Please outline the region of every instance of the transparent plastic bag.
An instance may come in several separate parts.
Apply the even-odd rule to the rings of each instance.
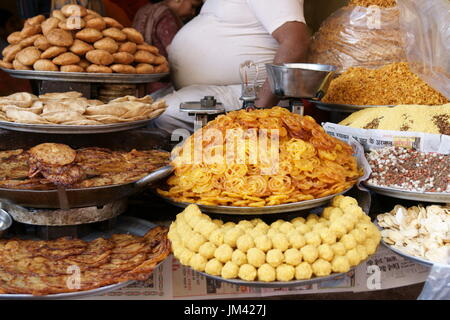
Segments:
[[[397,0],[397,5],[400,11],[400,27],[405,39],[405,48],[407,59],[413,72],[435,89],[442,93],[448,99],[450,99],[450,2],[447,0]]]
[[[450,265],[435,264],[432,268],[425,283],[424,287],[418,299],[419,300],[450,300]]]
[[[310,50],[309,60],[313,63],[319,63],[335,65],[343,72],[350,67],[357,67],[376,68],[390,63],[406,61],[406,56],[403,47],[403,40],[400,28],[398,7],[383,8],[375,6],[368,7],[354,6],[345,6],[335,12],[323,22],[320,28],[314,35]]]

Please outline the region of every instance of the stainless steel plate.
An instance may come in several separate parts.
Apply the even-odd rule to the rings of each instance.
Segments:
[[[12,76],[18,78],[36,80],[58,81],[75,82],[120,83],[145,83],[158,81],[168,75],[170,73],[144,74],[133,74],[111,73],[99,73],[77,72],[44,71],[26,70],[17,70],[1,68],[4,71],[8,73]]]
[[[364,185],[375,192],[386,196],[403,199],[409,200],[430,202],[439,203],[450,203],[450,193],[426,192],[418,192],[408,191],[396,188],[388,187],[377,186],[364,182]]]
[[[123,216],[119,216],[116,224],[112,230],[105,232],[95,232],[81,239],[87,241],[91,241],[100,237],[109,237],[113,234],[132,234],[138,236],[144,236],[148,231],[157,226],[147,221],[133,217]],[[129,285],[136,281],[128,281],[86,291],[66,293],[46,295],[47,296],[35,296],[28,294],[0,294],[0,300],[42,300],[65,299],[73,298],[74,299],[103,294]]]
[[[202,212],[235,215],[255,215],[274,214],[305,210],[321,206],[329,202],[329,200],[338,195],[348,192],[351,188],[342,191],[342,192],[324,197],[315,199],[292,203],[261,207],[249,207],[227,206],[215,206],[198,204],[198,206]],[[174,201],[169,198],[160,195],[163,199],[176,206],[184,208],[191,204],[186,202],[178,202]]]
[[[6,230],[10,227],[12,223],[12,219],[10,215],[5,211],[2,209],[1,208],[1,203],[0,206],[0,238]]]
[[[320,101],[310,99],[312,100],[308,100],[315,105],[318,109],[326,111],[334,112],[338,112],[351,113],[361,110],[369,108],[386,107],[391,107],[394,105],[355,105],[343,104],[327,103]]]

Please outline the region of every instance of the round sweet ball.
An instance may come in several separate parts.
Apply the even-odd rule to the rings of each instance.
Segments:
[[[347,257],[345,256],[335,256],[332,261],[331,263],[332,271],[337,273],[341,273],[348,272],[350,269],[350,265]]]
[[[327,229],[327,224],[324,222],[319,222],[313,226],[312,231],[320,233],[321,230]]]
[[[330,261],[333,259],[334,255],[334,253],[330,245],[326,244],[323,244],[318,247],[319,258],[324,259],[322,260]]]
[[[215,251],[217,248],[218,247],[211,242],[206,242],[200,246],[198,251],[200,255],[201,255],[207,259],[212,259],[214,256]]]
[[[261,235],[257,237],[256,237],[254,241],[255,243],[256,248],[257,248],[265,252],[270,251],[268,250],[272,249],[272,242],[270,238],[266,235]]]
[[[361,260],[359,252],[355,248],[350,250],[346,253],[347,260],[348,259],[350,266],[355,266],[359,264]]]
[[[206,240],[201,234],[195,233],[194,233],[190,239],[186,244],[186,247],[190,250],[194,252],[198,252],[199,249],[202,244],[206,242]]]
[[[340,221],[336,221],[332,222],[329,229],[335,233],[337,237],[337,238],[341,238],[343,235],[347,233],[347,229],[345,225]]]
[[[359,229],[353,229],[349,234],[355,239],[358,244],[363,244],[365,242],[366,238],[366,236],[364,232]]]
[[[366,247],[362,245],[357,245],[356,249],[360,255],[361,262],[362,261],[364,260],[367,259],[368,255]]]
[[[296,229],[299,233],[304,235],[305,234],[311,231],[312,229],[311,227],[305,224],[301,224],[296,226]]]
[[[346,196],[341,195],[337,195],[339,196],[334,197],[331,202],[331,205],[334,207],[339,207],[339,206],[341,202],[345,197]]]
[[[339,242],[332,244],[331,247],[334,253],[334,255],[340,256],[344,256],[345,255],[347,251],[343,243]]]
[[[201,255],[197,253],[191,257],[189,265],[195,270],[201,272],[203,272],[208,261],[206,258]]]
[[[180,250],[179,257],[177,257],[181,264],[185,265],[189,265],[191,259],[194,254],[193,252],[185,248],[183,248]]]
[[[212,259],[208,261],[205,266],[205,272],[208,274],[216,276],[220,276],[222,271],[223,265],[219,260],[215,259]]]
[[[263,230],[258,228],[254,228],[252,229],[248,229],[246,230],[246,234],[250,235],[253,239],[255,239],[260,236],[263,235],[264,235],[267,233]]]
[[[209,241],[213,243],[214,245],[219,246],[223,244],[224,242],[224,234],[222,230],[221,229],[217,229],[211,233],[209,237]]]
[[[295,230],[288,235],[288,239],[291,247],[296,249],[300,249],[302,247],[306,244],[306,240],[305,240],[304,236]]]
[[[261,250],[256,248],[252,248],[248,250],[247,255],[247,259],[248,263],[258,268],[266,262],[266,257],[265,253]]]
[[[343,243],[346,249],[346,250],[350,250],[356,247],[357,245],[357,243],[355,239],[352,235],[348,234],[344,234],[340,240],[341,243]]]
[[[306,245],[300,249],[303,259],[305,262],[312,263],[317,259],[319,255],[318,250],[315,246],[311,245]]]
[[[219,261],[223,263],[230,261],[233,253],[233,249],[227,244],[223,244],[217,248],[214,253],[214,257]]]
[[[344,212],[339,208],[332,208],[329,213],[329,220],[332,222],[339,218],[343,216]]]
[[[329,219],[330,217],[331,210],[335,207],[327,207],[325,208],[324,209],[322,213],[322,217],[326,219]]]
[[[231,228],[225,232],[224,237],[224,243],[229,245],[230,247],[235,248],[236,246],[236,242],[239,237],[245,234],[245,232],[240,228],[237,227],[233,227]]]
[[[270,226],[264,222],[262,221],[258,222],[255,226],[255,229],[261,230],[265,232],[267,232],[270,228]]]
[[[239,227],[243,230],[252,229],[254,227],[253,223],[247,220],[241,220],[237,225],[237,227]]]
[[[302,256],[299,250],[294,248],[290,248],[284,252],[285,262],[285,263],[289,265],[296,266],[300,264],[302,260]]]
[[[319,233],[321,240],[322,243],[325,244],[331,245],[337,242],[337,236],[335,232],[329,229],[321,229]]]
[[[306,280],[311,278],[313,273],[313,272],[312,268],[310,264],[306,262],[301,262],[295,269],[295,276],[296,280]]]
[[[289,234],[288,233],[295,230],[295,226],[291,223],[286,221],[279,226],[279,231],[285,234]]]
[[[252,237],[250,235],[246,234],[242,235],[236,240],[236,245],[238,249],[244,252],[248,252],[247,251],[255,246],[255,244]]]
[[[366,239],[366,242],[365,240],[364,245],[366,248],[367,253],[370,255],[375,253],[377,249],[379,241],[375,241],[374,239],[368,238],[370,239]]]
[[[301,217],[297,217],[293,219],[292,218],[291,223],[295,226],[299,226],[297,225],[304,224],[306,222],[305,218]]]
[[[314,274],[318,277],[322,277],[327,276],[331,274],[331,266],[330,262],[327,261],[322,259],[318,259],[311,265]]]
[[[225,231],[226,231],[235,227],[236,227],[236,224],[235,223],[230,221],[231,222],[227,222],[222,225],[222,229]]]
[[[316,247],[320,245],[321,243],[321,238],[318,232],[314,231],[311,231],[304,235],[306,243],[306,244],[316,246]]]
[[[257,272],[258,278],[259,281],[268,282],[270,282],[275,281],[276,277],[276,272],[275,268],[270,265],[266,263],[259,267]]]
[[[253,265],[247,264],[243,264],[245,265],[240,266],[238,274],[239,278],[246,281],[254,281],[257,275],[257,271],[255,267]]]
[[[222,278],[227,279],[233,279],[238,277],[239,270],[239,266],[233,262],[232,261],[228,261],[223,267],[221,273]]]
[[[213,219],[212,222],[219,227],[222,227],[223,223],[224,224],[222,220],[218,219]]]
[[[343,216],[335,220],[335,223],[339,223],[343,225],[344,226],[346,230],[345,233],[347,233],[354,229],[355,225],[355,221],[352,219],[347,219],[344,214]]]
[[[358,219],[362,218],[365,214],[361,207],[360,207],[357,205],[350,205],[345,208],[345,213],[351,215],[357,219]]]
[[[319,217],[317,214],[310,213],[307,217],[306,220],[307,223],[310,220],[316,220],[318,223]]]
[[[287,250],[289,247],[289,241],[286,235],[282,233],[278,233],[274,235],[273,234],[272,240],[271,238],[272,242],[273,248],[283,251]]]
[[[338,205],[341,209],[345,209],[346,207],[354,205],[358,206],[358,204],[357,200],[351,197],[346,196],[338,202],[340,203]]]
[[[279,219],[278,220],[274,222],[269,226],[272,228],[279,231],[279,227],[286,221]]]
[[[283,252],[279,249],[272,249],[268,251],[266,255],[266,262],[274,268],[282,264],[284,260],[284,256]]]
[[[277,281],[288,282],[286,281],[291,281],[295,276],[295,269],[293,266],[285,264],[280,264],[276,269],[276,277]]]
[[[236,265],[240,266],[248,263],[246,253],[242,252],[241,250],[237,249],[236,251],[235,249],[232,255],[231,261],[235,263]]]

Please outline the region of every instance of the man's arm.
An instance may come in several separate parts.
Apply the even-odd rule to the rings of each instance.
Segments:
[[[307,53],[310,41],[310,33],[306,24],[299,22],[287,22],[275,30],[272,35],[278,42],[280,46],[274,58],[274,63],[277,64],[299,62],[304,62],[307,57]],[[266,80],[258,95],[255,105],[258,107],[271,107],[277,104],[279,100],[271,91],[270,86],[267,79]]]

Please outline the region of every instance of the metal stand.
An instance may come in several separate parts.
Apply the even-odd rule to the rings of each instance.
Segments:
[[[216,116],[225,112],[225,109],[222,103],[218,102],[213,96],[206,96],[198,102],[186,102],[180,104],[180,111],[187,112],[189,116],[195,116],[194,125],[194,130],[200,129]]]

